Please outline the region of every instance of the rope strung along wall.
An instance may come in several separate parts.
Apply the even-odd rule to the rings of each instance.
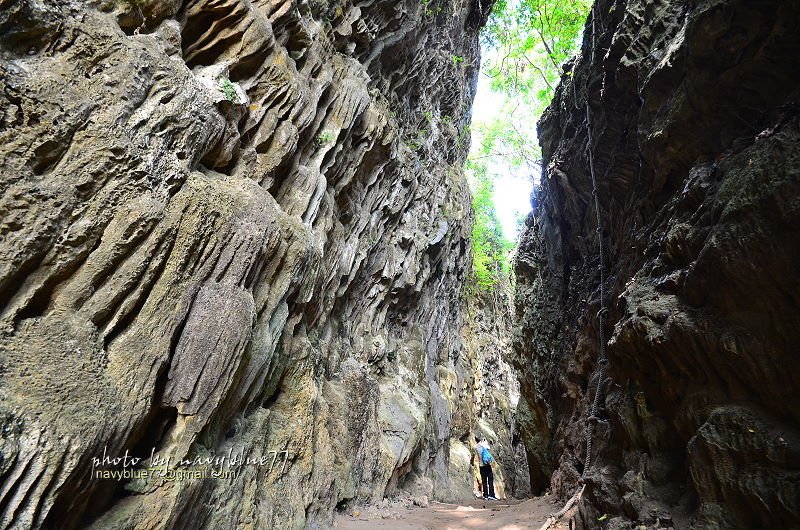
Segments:
[[[551,514],[539,530],[546,530],[551,527],[579,501],[585,489],[585,480],[592,463],[592,443],[596,424],[599,420],[598,413],[607,369],[606,344],[604,321],[607,311],[605,303],[605,273],[604,269],[605,257],[603,241],[601,211],[592,149],[594,144],[592,132],[591,110],[589,100],[589,77],[587,73],[586,84],[585,121],[587,132],[587,146],[588,162],[591,178],[593,199],[596,216],[596,230],[598,242],[600,282],[600,309],[597,314],[599,350],[594,377],[595,381],[595,395],[589,408],[585,436],[585,442],[586,450],[583,471],[579,481],[581,486],[558,512]],[[591,15],[591,27],[592,53],[596,50],[595,35],[595,8],[593,5]],[[575,108],[579,110],[575,85],[573,77],[573,91]]]

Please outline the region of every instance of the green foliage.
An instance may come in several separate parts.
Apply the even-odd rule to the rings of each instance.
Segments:
[[[315,148],[319,148],[333,141],[335,137],[331,131],[321,131],[314,140]]]
[[[473,137],[475,144],[470,156],[473,161],[485,159],[495,167],[501,166],[504,171],[511,172],[520,168],[532,169],[540,163],[540,149],[532,126],[538,116],[532,115],[531,108],[508,99],[490,122],[475,123],[475,133]]]
[[[455,55],[451,56],[451,58],[453,65],[457,65],[464,62],[464,57],[459,55]]]
[[[424,16],[429,17],[440,14],[444,10],[440,6],[433,9],[430,5],[432,0],[420,0],[420,3],[425,7],[424,12]]]
[[[495,52],[484,66],[485,71],[493,80],[493,88],[511,95],[524,98],[527,103],[534,106],[536,115],[540,113],[553,97],[554,89],[561,76],[563,64],[577,52],[581,35],[591,6],[591,0],[500,0],[496,3],[483,35],[484,44]]]
[[[422,147],[420,143],[413,139],[406,139],[405,144],[411,151],[416,151],[420,149]]]
[[[510,261],[509,254],[515,244],[504,236],[493,201],[493,179],[500,174],[531,174],[539,163],[540,149],[530,125],[536,121],[531,117],[529,107],[507,101],[499,113],[488,123],[476,123],[472,149],[467,164],[473,191],[473,206],[476,216],[473,232],[473,270],[479,287],[490,291],[496,284],[510,277]],[[524,222],[524,214],[522,221],[517,218],[517,228]]]
[[[491,90],[502,103],[489,121],[473,124],[472,148],[467,166],[470,177],[476,219],[473,229],[473,270],[479,288],[490,290],[510,275],[509,253],[514,246],[503,234],[493,200],[493,178],[497,175],[530,175],[538,173],[541,155],[536,137],[535,124],[551,100],[562,73],[563,64],[579,50],[579,39],[592,4],[591,0],[497,0],[487,25],[482,34],[484,54],[482,70],[491,80]],[[463,58],[453,56],[453,65],[463,62]],[[517,219],[517,226],[524,224],[524,215]],[[461,143],[460,134],[457,143]]]
[[[220,88],[225,96],[226,99],[234,103],[239,103],[239,96],[237,91],[232,82],[227,78],[224,77],[220,79]]]
[[[490,290],[497,284],[510,276],[510,261],[509,254],[515,245],[504,236],[500,222],[498,218],[493,200],[494,185],[486,165],[481,163],[468,163],[467,169],[473,193],[473,207],[475,218],[472,235],[473,271],[478,287],[484,290]]]

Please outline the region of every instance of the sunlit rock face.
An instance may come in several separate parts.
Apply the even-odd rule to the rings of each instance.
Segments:
[[[513,308],[510,287],[502,282],[488,290],[478,289],[469,290],[466,300],[463,334],[466,352],[456,361],[451,379],[473,387],[463,389],[460,395],[473,397],[469,403],[457,403],[450,399],[454,406],[450,445],[450,500],[458,502],[471,497],[480,481],[477,457],[473,460],[475,434],[485,438],[495,461],[493,468],[495,492],[499,498],[525,498],[530,496],[529,476],[525,448],[520,435],[516,411],[519,399],[519,385],[516,372],[510,364]]]
[[[128,1],[0,0],[0,181],[2,185],[0,240],[0,423],[0,528],[326,528],[336,506],[377,500],[402,488],[433,497],[449,495],[450,436],[454,417],[476,417],[458,407],[476,402],[473,372],[456,368],[463,355],[462,284],[469,266],[470,205],[462,168],[469,141],[468,125],[478,63],[477,32],[491,9],[488,1],[300,0]],[[165,470],[197,470],[178,459],[240,459],[225,478],[97,478],[96,470],[114,467],[92,459],[126,454],[140,457],[171,456]]]
[[[595,461],[577,519],[583,528],[628,528],[631,522],[680,528],[788,528],[800,524],[800,325],[800,129],[797,90],[800,83],[800,4],[794,2],[602,0],[595,5],[579,58],[568,66],[556,97],[538,127],[546,166],[535,215],[529,217],[517,260],[517,313],[521,326],[515,338],[516,364],[523,370],[520,412],[535,490],[551,485],[562,497],[571,495],[583,470],[586,407],[597,383],[591,377],[598,352],[599,256],[587,151],[586,104],[590,104],[594,157],[606,250],[609,379],[603,382],[602,418],[594,442]]]

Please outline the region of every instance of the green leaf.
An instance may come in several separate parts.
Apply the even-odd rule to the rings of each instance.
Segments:
[[[495,285],[507,278],[511,271],[509,254],[513,247],[513,243],[505,238],[496,210],[493,200],[494,185],[492,176],[488,173],[486,164],[479,161],[468,161],[467,171],[471,186],[473,198],[473,207],[475,218],[472,234],[473,272],[479,288],[489,291],[493,289]]]
[[[486,62],[484,71],[493,78],[492,87],[515,97],[520,96],[538,109],[537,115],[549,104],[562,73],[562,64],[577,52],[580,44],[579,38],[582,33],[591,5],[591,0],[520,0],[516,2],[497,2],[482,35],[483,45],[494,52]]]

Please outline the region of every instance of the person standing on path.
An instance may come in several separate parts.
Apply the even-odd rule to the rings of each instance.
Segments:
[[[482,488],[483,498],[487,500],[499,500],[495,497],[492,467],[493,458],[489,450],[488,445],[485,440],[482,442],[479,436],[475,436],[475,442],[473,460],[477,455],[477,459],[482,482]]]

